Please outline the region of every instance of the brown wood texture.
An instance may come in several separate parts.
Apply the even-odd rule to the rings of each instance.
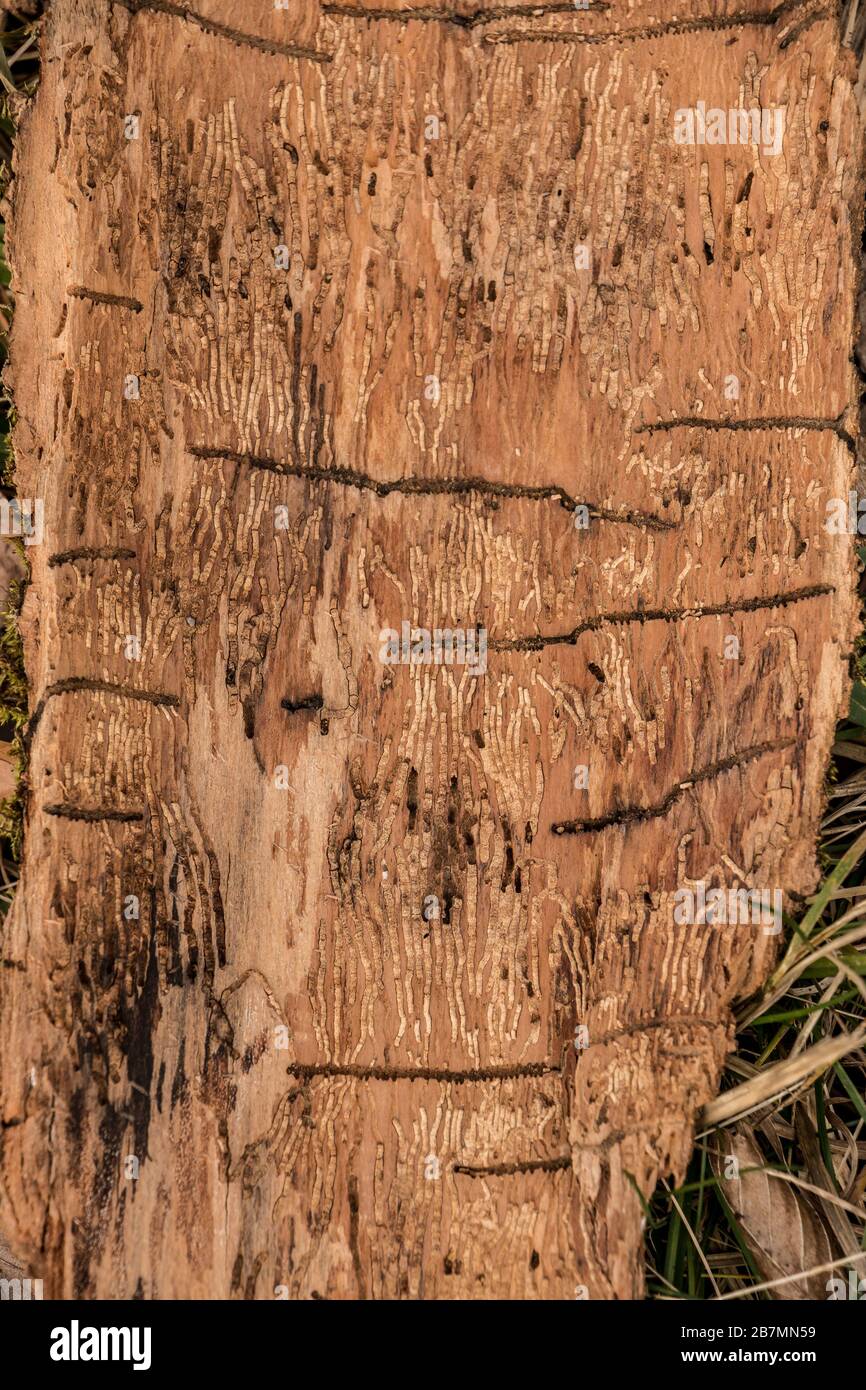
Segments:
[[[12,242],[17,308],[13,348],[19,492],[45,501],[45,543],[35,547],[23,623],[33,706],[23,886],[2,935],[0,1230],[47,1297],[627,1298],[642,1293],[642,1204],[661,1174],[683,1174],[698,1108],[717,1091],[735,1000],[754,990],[771,965],[778,938],[752,923],[678,922],[676,892],[701,882],[803,895],[816,884],[815,835],[834,724],[846,694],[856,603],[852,538],[826,528],[827,503],[850,489],[858,395],[851,362],[860,222],[860,127],[834,5],[682,0],[668,21],[653,3],[416,6],[199,2],[196,17],[164,1],[55,0],[47,13],[41,87],[20,133]],[[785,109],[782,147],[676,143],[676,112],[706,107]],[[382,662],[382,631],[402,625],[486,631],[487,666]]]

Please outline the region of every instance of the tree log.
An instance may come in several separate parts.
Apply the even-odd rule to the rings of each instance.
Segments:
[[[858,418],[852,352],[861,215],[860,126],[833,5],[687,0],[664,22],[652,0],[557,4],[263,3],[53,0],[42,39],[42,83],[20,131],[13,225],[18,492],[45,507],[22,620],[32,701],[27,829],[21,888],[3,932],[0,980],[0,1227],[16,1260],[54,1297],[627,1298],[642,1294],[642,1206],[661,1174],[683,1175],[700,1106],[717,1092],[737,1000],[755,991],[775,959],[779,900],[811,891],[828,753],[845,697],[856,610],[854,549],[846,523]]]

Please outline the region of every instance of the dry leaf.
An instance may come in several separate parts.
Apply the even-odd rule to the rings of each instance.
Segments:
[[[14,795],[17,783],[17,775],[13,757],[12,744],[0,740],[0,799],[5,799]]]
[[[838,1255],[822,1222],[804,1197],[787,1183],[773,1177],[751,1132],[741,1128],[735,1131],[721,1131],[718,1136],[718,1155],[713,1158],[714,1171],[723,1184],[722,1193],[740,1226],[755,1264],[764,1281],[780,1279],[832,1261]],[[772,1296],[790,1300],[826,1299],[828,1295],[826,1273],[783,1285],[780,1289],[770,1291]],[[727,1176],[732,1170],[731,1158],[736,1160],[737,1176]]]
[[[24,1271],[23,1267],[10,1250],[1,1233],[0,1235],[0,1279],[12,1279],[24,1277]]]

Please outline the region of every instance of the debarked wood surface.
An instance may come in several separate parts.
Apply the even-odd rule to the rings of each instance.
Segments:
[[[759,926],[677,922],[674,894],[699,882],[806,894],[816,884],[815,838],[834,723],[844,704],[856,610],[853,540],[826,527],[827,507],[851,488],[857,392],[852,366],[862,138],[834,5],[680,0],[667,21],[654,3],[417,6],[198,0],[195,15],[166,0],[53,0],[44,33],[42,81],[19,138],[12,246],[17,304],[13,347],[18,493],[44,500],[45,542],[28,548],[33,572],[22,619],[32,700],[27,836],[21,887],[3,932],[0,980],[0,1230],[47,1297],[640,1297],[642,1204],[661,1174],[683,1175],[698,1109],[717,1091],[735,1000],[753,991],[771,966],[779,939]],[[676,143],[676,111],[784,108],[783,147]],[[402,626],[485,631],[486,665],[383,663],[382,631]]]

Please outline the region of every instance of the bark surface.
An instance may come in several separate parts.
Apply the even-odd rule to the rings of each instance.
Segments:
[[[45,500],[45,544],[35,546],[23,624],[32,697],[28,823],[21,889],[3,930],[0,978],[0,1227],[19,1265],[44,1280],[46,1297],[629,1297],[641,1294],[641,1197],[687,1163],[696,1111],[717,1089],[736,999],[756,989],[778,940],[759,925],[677,921],[674,894],[691,883],[807,893],[833,726],[846,694],[855,602],[852,538],[826,529],[827,503],[850,488],[857,393],[852,367],[861,133],[833,5],[686,0],[662,23],[652,2],[419,6],[198,0],[195,16],[167,0],[54,0],[44,29],[42,85],[22,128],[14,203],[16,452],[20,495]],[[675,143],[676,111],[785,108],[783,147]],[[487,631],[487,665],[383,663],[380,633],[402,626]]]

